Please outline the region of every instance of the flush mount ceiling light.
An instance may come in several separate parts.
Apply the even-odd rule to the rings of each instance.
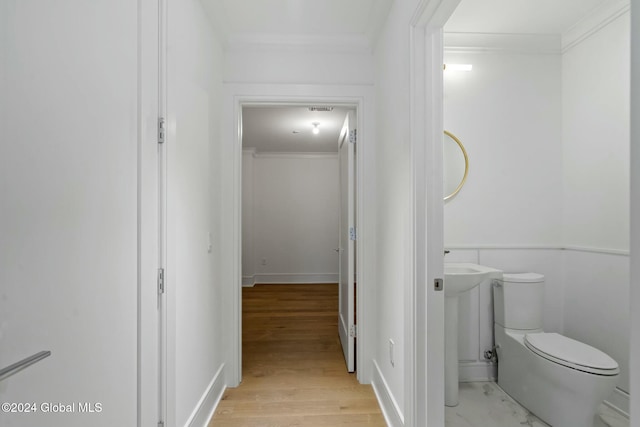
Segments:
[[[316,135],[319,134],[319,122],[313,122],[312,124],[313,126],[312,133]]]
[[[444,64],[444,67],[443,67],[445,71],[472,71],[472,64]]]

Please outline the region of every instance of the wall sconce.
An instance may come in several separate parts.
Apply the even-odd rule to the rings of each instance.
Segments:
[[[312,130],[312,133],[316,135],[319,134],[319,124],[321,124],[317,122],[313,122],[312,125],[314,126]]]

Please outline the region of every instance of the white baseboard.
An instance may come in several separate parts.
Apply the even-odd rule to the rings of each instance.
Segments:
[[[242,286],[245,287],[251,287],[255,286],[256,283],[255,276],[243,276],[242,279]]]
[[[400,427],[404,426],[404,416],[386,382],[375,359],[373,362],[373,374],[372,383],[371,383],[386,421],[389,427]]]
[[[623,415],[628,418],[630,417],[630,395],[626,392],[618,388],[616,388],[610,398],[604,402],[608,406],[617,412]]]
[[[217,371],[191,415],[185,424],[185,427],[207,427],[210,420],[213,415],[218,404],[226,388],[223,372],[224,368],[224,362]]]
[[[338,273],[310,274],[286,274],[257,274],[253,276],[253,284],[287,284],[310,283],[338,283]],[[244,285],[244,276],[243,278],[243,287]]]
[[[479,362],[459,362],[459,381],[462,382],[491,381],[496,381],[497,377],[497,366],[495,363]]]

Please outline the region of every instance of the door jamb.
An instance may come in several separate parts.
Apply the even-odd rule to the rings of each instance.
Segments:
[[[443,219],[444,215],[442,160],[443,110],[443,27],[461,0],[421,0],[411,21],[410,57],[411,135],[413,204],[414,258],[412,286],[406,299],[408,318],[406,322],[409,360],[405,377],[405,390],[407,397],[406,426],[444,426],[444,294],[431,285],[435,279],[443,277],[444,261]]]

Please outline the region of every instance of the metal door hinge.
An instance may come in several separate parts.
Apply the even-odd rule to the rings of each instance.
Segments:
[[[354,240],[353,241],[357,240],[357,232],[355,228],[356,227],[350,227],[349,230],[349,236],[350,240]]]
[[[354,129],[349,132],[349,142],[355,144],[357,140],[357,131],[358,130]]]
[[[165,120],[163,117],[159,117],[158,120],[158,136],[157,134],[159,144],[163,144],[165,141]]]
[[[434,279],[434,289],[437,291],[442,291],[443,289],[443,279],[439,278],[435,278],[437,279]]]
[[[350,337],[357,337],[357,325],[351,325],[350,330]]]
[[[158,272],[158,280],[157,278],[158,284],[158,293],[160,294],[164,294],[165,292],[165,278],[164,269],[159,267]]]

